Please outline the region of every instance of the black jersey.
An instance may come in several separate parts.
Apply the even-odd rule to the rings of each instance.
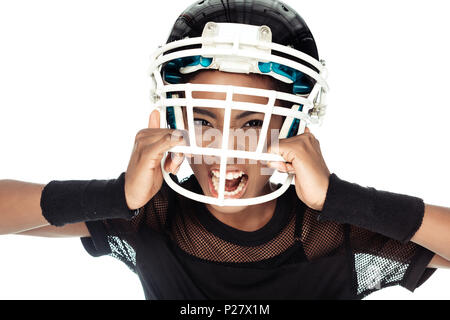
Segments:
[[[309,208],[298,199],[293,185],[277,199],[275,212],[267,224],[258,230],[249,232],[239,230],[222,223],[209,212],[204,204],[186,198],[173,191],[164,182],[162,188],[145,207],[143,211],[131,220],[113,219],[85,222],[92,237],[81,238],[84,247],[93,256],[109,255],[123,261],[140,278],[146,299],[360,299],[377,290],[394,285],[400,285],[412,291],[423,283],[436,270],[426,268],[434,253],[412,242],[404,244],[373,232],[345,224],[317,221],[318,212]],[[202,193],[198,183],[193,175],[181,183],[184,188]]]

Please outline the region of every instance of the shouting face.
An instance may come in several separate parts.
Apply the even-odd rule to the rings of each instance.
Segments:
[[[227,163],[224,198],[252,198],[272,192],[269,179],[274,170],[268,168],[262,161],[234,158],[228,158]],[[261,112],[257,112],[237,110],[232,110],[229,127],[229,138],[228,149],[255,152],[257,147],[265,114],[263,109],[268,102],[268,97],[233,94],[233,101],[261,104]],[[222,148],[222,136],[224,129],[224,122],[225,110],[222,108],[194,107],[193,110],[196,141],[198,147]],[[276,81],[270,77],[252,74],[239,74],[208,70],[200,72],[189,79],[190,83],[203,84],[228,85],[257,88],[269,90],[279,90]],[[205,195],[218,198],[220,171],[220,157],[194,155],[189,158],[190,165]],[[272,115],[268,128],[267,137],[264,142],[264,150],[277,139],[283,120],[282,116]],[[200,99],[225,100],[227,94],[220,92],[192,91],[192,97]],[[240,211],[243,207],[224,207],[212,206],[217,210],[228,213]],[[282,101],[277,101],[275,105],[282,106]],[[184,119],[188,119],[185,113]],[[184,126],[187,127],[187,120]]]

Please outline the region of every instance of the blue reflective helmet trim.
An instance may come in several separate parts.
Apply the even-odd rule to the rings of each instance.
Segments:
[[[198,55],[196,56],[192,56],[175,59],[168,62],[163,68],[163,76],[165,81],[172,84],[176,84],[181,82],[182,76],[180,72],[179,73],[180,68],[184,68],[184,67],[201,65],[202,67],[206,68],[210,66],[212,62],[212,58],[206,58]]]
[[[266,63],[262,62],[259,62],[258,65],[259,68],[262,73],[268,73],[272,71],[277,74],[281,75],[289,79],[293,82],[293,94],[306,94],[310,93],[313,87],[313,81],[306,75],[302,72],[287,66],[278,63],[270,62]]]
[[[286,138],[292,137],[293,136],[297,134],[299,128],[300,120],[300,119],[295,118],[292,122],[290,127]],[[302,111],[303,107],[303,105],[299,105],[298,111]]]
[[[259,62],[258,67],[261,73],[270,73],[271,71],[277,74],[285,77],[293,82],[293,94],[309,94],[313,88],[314,82],[313,80],[302,72],[287,66],[278,63],[270,62],[267,63],[263,62]],[[213,58],[206,58],[198,55],[196,56],[192,56],[175,59],[168,62],[163,69],[163,76],[165,81],[172,84],[176,84],[181,82],[182,76],[179,70],[184,67],[201,65],[203,68],[207,68],[211,65]]]
[[[175,111],[173,106],[168,106],[166,109],[166,117],[167,123],[170,129],[177,129],[176,124]],[[167,98],[171,98],[172,97],[172,93],[168,92],[170,93],[165,94],[167,95]]]
[[[176,124],[175,118],[175,114],[174,107],[167,107],[166,110],[166,117],[168,125],[170,129],[177,129]]]
[[[310,84],[306,84],[302,83],[299,81],[298,81],[293,84],[293,93],[296,94],[309,94],[311,91],[313,86]]]
[[[180,83],[181,77],[172,73],[165,73],[164,78],[165,81],[172,84],[176,84]]]
[[[200,63],[203,67],[209,67],[211,64],[213,59],[211,58],[206,58],[202,57],[201,56]]]
[[[258,64],[259,70],[263,73],[269,73],[271,70],[271,66],[272,64],[270,62],[268,63],[259,62]]]

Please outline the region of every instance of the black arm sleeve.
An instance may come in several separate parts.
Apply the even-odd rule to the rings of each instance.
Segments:
[[[330,175],[329,185],[323,209],[319,216],[319,221],[332,221],[340,223],[346,223],[372,231],[386,236],[392,239],[405,243],[409,242],[421,225],[424,214],[425,205],[422,199],[415,197],[383,191],[379,191],[373,188],[367,188],[339,179],[334,173]]]
[[[125,173],[122,173],[118,179],[104,180],[86,180],[52,181],[45,186],[42,192],[40,203],[43,215],[50,224],[56,226],[62,226],[66,224],[87,221],[101,220],[111,218],[131,219],[138,211],[129,209],[126,202],[124,189],[125,179]]]

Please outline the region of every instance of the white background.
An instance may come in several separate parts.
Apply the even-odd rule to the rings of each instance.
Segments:
[[[0,178],[46,183],[52,180],[77,179],[113,179],[126,169],[136,133],[147,125],[149,112],[149,80],[146,73],[150,54],[157,45],[164,42],[176,17],[192,1],[124,1],[104,0],[50,1],[0,0]],[[307,22],[315,37],[321,57],[327,60],[331,90],[327,117],[322,128],[311,128],[320,141],[325,159],[330,169],[344,179],[380,189],[422,197],[427,203],[450,206],[448,195],[450,154],[448,145],[450,116],[448,96],[450,45],[448,41],[450,26],[448,1],[380,0],[376,1],[317,0],[289,2]],[[124,264],[109,257],[93,258],[84,251],[79,239],[50,239],[25,236],[1,236],[0,241],[0,299],[144,299],[143,292],[137,277]],[[400,287],[388,288],[371,295],[369,299],[449,299],[450,270],[437,270],[430,280],[412,294]]]

